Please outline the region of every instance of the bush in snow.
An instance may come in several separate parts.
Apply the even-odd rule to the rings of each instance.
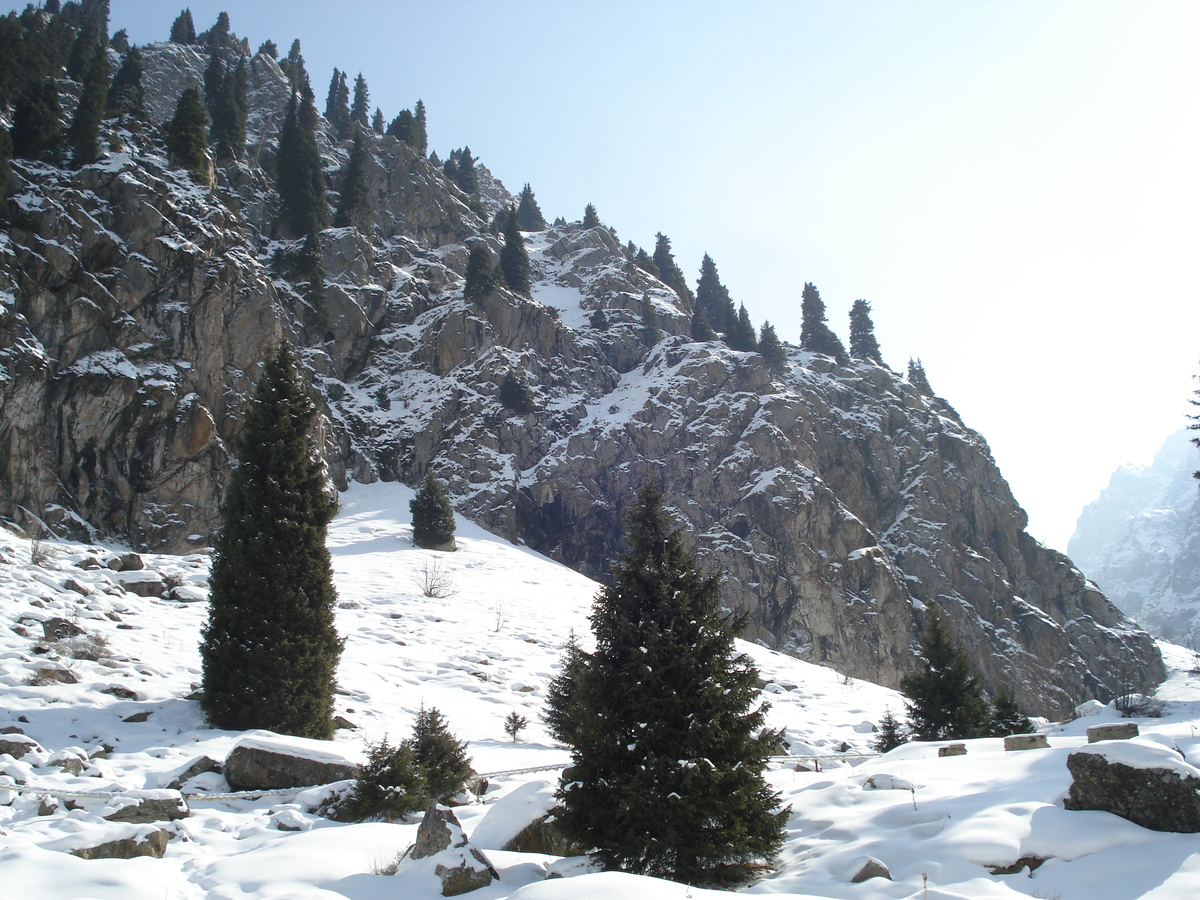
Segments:
[[[432,475],[428,475],[424,483],[410,503],[414,543],[425,549],[452,550],[456,549],[454,539],[455,526],[453,510],[444,488]]]
[[[390,745],[386,738],[379,743],[369,745],[368,759],[350,794],[329,812],[330,817],[340,821],[396,821],[427,806],[428,786],[417,760],[412,742],[405,741],[396,746]]]

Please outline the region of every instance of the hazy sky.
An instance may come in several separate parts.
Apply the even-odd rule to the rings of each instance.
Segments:
[[[1160,443],[1183,424],[1200,369],[1200,314],[1196,270],[1200,257],[1200,3],[1133,0],[926,2],[696,2],[574,2],[286,0],[189,2],[198,31],[210,26],[223,8],[254,48],[270,37],[284,54],[298,37],[321,104],[333,68],[362,73],[388,120],[421,97],[428,108],[430,145],[441,154],[465,145],[514,192],[530,181],[546,217],[578,218],[589,201],[622,238],[652,249],[657,230],[670,236],[677,260],[694,283],[703,252],[712,255],[736,302],[744,302],[756,326],[769,319],[785,340],[798,341],[801,284],[815,282],[844,341],[852,300],[869,299],[886,361],[902,371],[911,355],[922,358],[934,389],[986,438],[1040,540],[1063,550],[1079,513],[1123,461],[1148,462]],[[161,0],[112,0],[112,23],[140,43],[164,39],[179,8]]]

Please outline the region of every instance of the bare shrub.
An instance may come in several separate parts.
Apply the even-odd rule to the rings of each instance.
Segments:
[[[81,634],[73,635],[54,642],[51,647],[61,656],[77,660],[99,661],[112,657],[108,639],[101,635],[86,632]]]
[[[39,567],[46,567],[53,557],[50,546],[44,542],[40,536],[32,538],[30,546],[30,563]]]
[[[1123,694],[1113,701],[1113,705],[1123,718],[1143,717],[1148,718],[1160,718],[1165,714],[1166,706],[1164,702],[1152,696],[1134,692]]]
[[[415,578],[417,585],[425,597],[436,599],[448,599],[458,593],[456,582],[451,573],[442,566],[441,561],[435,558],[425,560],[422,570],[418,572]]]

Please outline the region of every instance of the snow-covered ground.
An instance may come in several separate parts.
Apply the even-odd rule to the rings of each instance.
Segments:
[[[198,633],[205,619],[207,557],[143,557],[187,602],[139,596],[130,589],[155,575],[79,566],[112,556],[113,549],[43,541],[32,564],[30,542],[0,530],[0,730],[16,725],[41,746],[18,759],[0,753],[0,782],[102,795],[70,802],[0,788],[0,898],[6,900],[265,898],[433,899],[441,893],[428,871],[404,868],[394,875],[377,874],[415,839],[416,824],[335,824],[308,811],[314,792],[254,800],[190,800],[191,815],[168,827],[174,833],[163,859],[83,860],[64,852],[136,830],[101,818],[129,792],[165,788],[196,756],[224,757],[239,735],[207,728],[191,695],[199,683]],[[329,750],[351,759],[363,757],[367,742],[407,737],[420,705],[439,707],[483,774],[550,766],[548,771],[493,775],[483,801],[458,810],[465,829],[486,844],[500,843],[515,809],[546,797],[568,755],[551,741],[537,717],[571,629],[589,643],[588,614],[596,583],[459,520],[459,553],[440,555],[411,545],[407,488],[378,483],[345,492],[329,537],[339,593],[338,628],[346,640],[336,712],[356,727],[340,730]],[[1065,811],[1061,801],[1071,783],[1065,756],[1085,742],[1087,726],[1118,718],[1109,708],[1067,724],[1045,726],[1051,749],[1005,753],[1000,739],[969,741],[967,756],[937,758],[937,744],[910,745],[860,764],[826,759],[819,771],[798,771],[794,760],[777,760],[769,776],[792,811],[778,871],[745,891],[789,897],[866,898],[1182,898],[1200,898],[1200,843],[1196,836],[1154,833],[1106,813]],[[746,644],[765,679],[772,726],[784,727],[793,757],[847,757],[867,751],[884,709],[903,710],[897,693]],[[502,880],[473,894],[483,900],[716,897],[713,892],[617,873],[595,873],[544,881],[550,857],[492,852]],[[1189,764],[1200,767],[1200,684],[1191,654],[1164,644],[1172,675],[1158,695],[1168,703],[1166,717],[1139,721],[1144,741],[1174,744]],[[58,617],[86,632],[47,652],[37,652],[43,621]],[[849,881],[869,856],[886,863],[893,880]],[[1009,865],[1026,855],[1048,859],[1035,871],[993,876],[986,867]],[[186,793],[225,790],[223,778],[207,772],[183,784]],[[530,721],[518,743],[507,740],[502,722],[515,709]],[[426,598],[421,582],[440,576],[450,596]]]

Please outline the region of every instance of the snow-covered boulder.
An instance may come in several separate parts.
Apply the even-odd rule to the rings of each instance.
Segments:
[[[1063,806],[1069,810],[1106,810],[1151,830],[1191,833],[1200,832],[1200,770],[1184,761],[1180,753],[1155,741],[1106,741],[1088,746],[1069,754],[1067,765],[1074,779]]]
[[[557,804],[554,795],[557,785],[557,780],[538,779],[520,786],[492,805],[470,836],[473,844],[486,849],[564,856],[576,855],[579,851],[571,846],[554,824],[553,811]]]
[[[331,743],[303,738],[282,736],[266,731],[254,731],[242,738],[225,759],[223,766],[225,778],[234,790],[276,789],[326,784],[359,776],[360,767],[340,753]]]

